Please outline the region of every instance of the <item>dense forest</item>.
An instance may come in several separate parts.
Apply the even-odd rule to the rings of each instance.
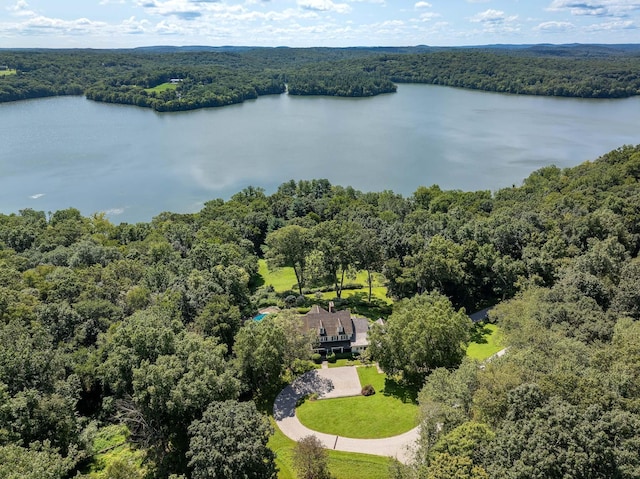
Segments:
[[[530,175],[521,185],[495,192],[444,191],[437,186],[420,187],[407,199],[391,191],[367,192],[330,184],[327,180],[287,181],[269,196],[258,187],[248,187],[227,200],[211,200],[196,214],[162,213],[147,223],[113,225],[100,212],[85,218],[74,208],[48,213],[27,209],[0,218],[0,478],[209,477],[207,467],[255,477],[274,477],[273,454],[265,445],[272,426],[263,417],[276,390],[310,367],[311,343],[295,332],[296,313],[319,300],[313,292],[333,290],[336,307],[366,308],[389,321],[372,333],[382,347],[400,337],[409,345],[419,331],[411,328],[417,311],[469,311],[498,304],[489,317],[503,329],[508,354],[481,367],[458,353],[469,332],[458,328],[452,353],[446,359],[402,357],[402,348],[372,348],[371,354],[388,373],[419,388],[422,434],[415,462],[406,466],[397,464],[389,474],[395,478],[634,478],[640,476],[640,217],[640,147],[624,146],[594,161],[564,170],[550,165]],[[382,274],[394,306],[379,305],[371,297],[342,298],[353,270]],[[258,262],[262,257],[273,267],[293,266],[298,281],[290,291],[278,292],[259,281]],[[100,438],[115,427],[136,460],[96,464],[96,450],[110,450]],[[268,323],[247,322],[261,306],[279,305],[284,311]]]
[[[0,64],[8,68],[0,73],[0,102],[61,95],[84,95],[93,100],[149,107],[159,111],[185,110],[239,103],[262,95],[288,92],[293,95],[320,95],[362,97],[394,92],[397,83],[408,82],[453,86],[506,93],[594,98],[621,98],[640,94],[640,51],[628,46],[575,45],[571,46],[533,46],[525,48],[435,48],[423,47],[401,48],[204,48],[200,49],[152,48],[128,50],[0,50]]]

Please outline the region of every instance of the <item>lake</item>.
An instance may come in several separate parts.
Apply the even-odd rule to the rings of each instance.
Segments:
[[[196,212],[210,199],[227,198],[248,185],[263,187],[270,194],[287,179],[328,178],[332,183],[367,191],[391,190],[408,196],[421,185],[439,184],[443,189],[493,190],[519,183],[533,171],[545,165],[573,166],[626,144],[640,144],[640,97],[617,100],[589,100],[506,95],[427,85],[400,85],[397,93],[362,99],[315,97],[266,96],[240,105],[178,113],[160,113],[135,107],[92,102],[80,97],[61,97],[0,104],[0,212],[9,213],[25,208],[50,211],[74,206],[86,215],[104,210],[114,223],[148,221],[161,211]]]

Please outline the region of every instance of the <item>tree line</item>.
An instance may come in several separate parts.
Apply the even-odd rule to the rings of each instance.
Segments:
[[[379,73],[398,83],[424,83],[503,93],[586,98],[620,98],[638,95],[640,91],[640,74],[638,68],[640,59],[637,55],[601,57],[536,56],[531,52],[518,54],[512,51],[468,50],[453,50],[426,54],[387,56],[373,60],[365,60],[367,70]]]
[[[407,198],[391,191],[363,192],[321,180],[286,181],[272,194],[251,186],[226,199],[211,200],[194,214],[163,213],[145,223],[114,225],[102,213],[84,216],[75,208],[50,212],[27,210],[0,216],[0,474],[9,477],[88,477],[95,438],[111,423],[126,426],[129,444],[144,453],[144,471],[123,463],[112,466],[128,477],[207,477],[202,469],[260,471],[259,478],[275,473],[261,461],[271,456],[265,446],[270,430],[260,408],[282,385],[309,369],[313,338],[296,333],[298,307],[310,307],[316,288],[334,289],[336,308],[352,304],[341,293],[355,269],[383,275],[394,305],[385,327],[374,329],[371,354],[388,373],[419,388],[423,433],[416,462],[408,468],[396,467],[398,477],[529,477],[637,477],[639,416],[638,363],[640,212],[640,147],[625,146],[574,168],[545,167],[531,174],[522,184],[495,192],[444,190],[435,185],[419,188]],[[504,330],[509,353],[503,358],[480,367],[463,358],[463,346],[472,332],[462,308],[470,311],[500,303],[491,316]],[[260,281],[257,263],[263,257],[272,267],[292,266],[298,278],[291,291],[277,292]],[[286,311],[262,322],[248,321],[261,306],[278,305]],[[213,448],[210,439],[228,436],[231,450]],[[246,446],[246,464],[230,453]],[[233,414],[237,424],[218,420]]]
[[[93,100],[149,107],[161,111],[185,110],[238,103],[261,95],[283,93],[287,83],[289,94],[359,97],[395,92],[397,83],[425,83],[507,93],[588,98],[618,98],[636,95],[640,93],[640,57],[635,49],[605,49],[589,45],[572,48],[543,47],[531,48],[438,49],[425,47],[395,48],[252,48],[223,51],[124,50],[2,50],[0,60],[17,73],[0,77],[0,102],[61,95],[84,95]],[[158,92],[151,89],[173,79],[183,80],[174,88]]]

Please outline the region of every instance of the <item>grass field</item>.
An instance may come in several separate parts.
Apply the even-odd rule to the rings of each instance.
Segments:
[[[408,431],[418,425],[418,408],[415,399],[415,393],[401,387],[378,372],[375,367],[358,367],[358,371],[361,385],[372,384],[377,394],[367,397],[362,396],[312,401],[305,401],[296,411],[298,418],[303,424],[311,429],[326,433],[355,438],[381,438],[394,436]]]
[[[145,91],[149,93],[155,92],[158,93],[168,90],[174,90],[177,88],[178,84],[166,82],[156,86],[157,87],[150,88],[146,88]]]
[[[266,261],[260,258],[259,263],[258,275],[262,278],[265,286],[270,285],[273,287],[276,292],[282,292],[290,290],[297,290],[297,282],[293,268],[287,267],[277,269],[273,271],[269,270]]]
[[[18,72],[14,69],[9,69],[7,70],[0,70],[0,76],[5,76],[15,74]]]
[[[467,356],[478,361],[482,361],[488,358],[502,349],[502,332],[497,325],[489,323],[475,323],[472,333],[472,340],[467,349]]]

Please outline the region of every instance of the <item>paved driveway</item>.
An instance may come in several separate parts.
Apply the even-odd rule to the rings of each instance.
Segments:
[[[361,389],[356,367],[340,367],[342,368],[320,369],[309,372],[297,379],[280,393],[274,403],[274,417],[281,431],[288,437],[296,441],[308,435],[315,435],[323,444],[325,448],[343,451],[395,457],[401,462],[408,463],[412,457],[415,444],[419,436],[419,428],[415,428],[401,435],[382,439],[356,439],[316,432],[302,425],[295,414],[295,407],[297,400],[304,396],[315,392],[319,394],[321,398],[332,398],[359,395]]]

